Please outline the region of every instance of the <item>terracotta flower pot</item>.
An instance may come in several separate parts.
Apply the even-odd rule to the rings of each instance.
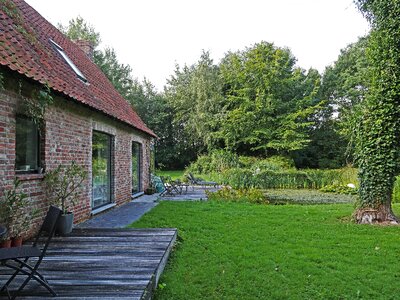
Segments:
[[[9,239],[1,241],[0,246],[0,248],[10,248],[11,246],[11,241],[12,240]]]
[[[22,237],[15,237],[12,239],[11,246],[14,247],[21,247],[22,245],[23,240]]]

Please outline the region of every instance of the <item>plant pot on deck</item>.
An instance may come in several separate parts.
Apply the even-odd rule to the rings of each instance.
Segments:
[[[0,243],[0,248],[10,248],[11,246],[11,240],[9,239],[5,239],[7,240],[2,240]]]
[[[23,242],[23,238],[21,237],[14,237],[11,241],[11,246],[14,247],[21,247]]]
[[[57,223],[56,229],[56,233],[60,235],[66,235],[72,232],[73,224],[73,220],[74,214],[71,212],[66,213],[68,214],[62,214],[59,219]]]

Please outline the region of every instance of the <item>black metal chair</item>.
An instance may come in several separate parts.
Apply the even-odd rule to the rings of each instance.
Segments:
[[[33,246],[26,246],[0,249],[0,264],[11,269],[15,270],[15,271],[1,289],[0,292],[6,292],[9,299],[15,299],[29,282],[32,278],[35,280],[47,289],[53,296],[57,295],[53,289],[52,289],[47,281],[38,271],[38,269],[45,255],[50,242],[55,232],[57,222],[62,213],[60,209],[54,206],[50,206],[42,225],[32,245]],[[27,277],[15,292],[10,293],[9,286],[18,275],[26,275]],[[48,235],[41,250],[37,245],[40,239],[45,232]],[[27,262],[31,258],[37,258],[37,261],[31,265]]]

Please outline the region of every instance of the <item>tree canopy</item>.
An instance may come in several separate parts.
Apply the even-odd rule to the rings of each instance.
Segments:
[[[91,41],[97,47],[94,52],[94,60],[120,93],[134,108],[145,122],[159,137],[156,143],[156,156],[158,167],[172,169],[185,167],[200,155],[215,150],[225,150],[245,155],[265,157],[277,154],[294,157],[298,167],[330,168],[341,166],[347,162],[345,152],[348,143],[354,140],[363,110],[363,106],[371,79],[368,70],[370,63],[365,54],[369,38],[363,38],[343,49],[337,61],[326,69],[322,77],[315,69],[304,70],[296,65],[296,58],[290,50],[267,42],[261,42],[236,52],[228,52],[218,64],[212,60],[209,52],[203,51],[195,64],[181,66],[177,65],[164,90],[160,92],[146,79],[140,81],[134,77],[134,71],[131,66],[120,63],[117,54],[113,48],[99,49],[100,35],[80,17],[70,21],[68,26],[58,26],[66,35],[73,39],[85,39]]]

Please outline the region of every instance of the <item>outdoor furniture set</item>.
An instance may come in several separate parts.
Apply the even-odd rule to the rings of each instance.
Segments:
[[[182,182],[179,180],[173,180],[172,181],[170,177],[165,177],[161,176],[160,178],[163,185],[164,189],[160,194],[160,196],[167,196],[167,195],[171,196],[175,194],[178,194],[187,193],[188,188],[189,184]]]
[[[195,186],[200,186],[204,188],[211,187],[217,188],[218,183],[213,181],[206,181],[200,178],[195,178],[191,173],[187,173],[187,178],[188,182],[183,182],[179,180],[173,180],[168,176],[152,176],[152,183],[156,188],[157,191],[160,191],[160,196],[171,196],[176,195],[187,194],[189,186],[192,186],[193,191]]]
[[[214,187],[215,189],[218,185],[218,183],[213,181],[206,181],[201,178],[198,178],[194,177],[192,173],[188,173],[187,176],[187,180],[188,178],[189,182],[193,187],[197,185],[197,186],[201,186],[205,188],[210,187]]]
[[[46,216],[36,238],[34,240],[32,246],[24,246],[0,249],[0,267],[5,267],[15,271],[14,272],[0,290],[1,294],[6,294],[9,299],[16,299],[31,279],[35,280],[49,291],[54,296],[58,295],[50,286],[46,279],[39,273],[38,269],[45,255],[50,242],[55,233],[57,221],[58,221],[62,213],[60,209],[54,206],[50,206]],[[24,274],[26,278],[22,283],[15,291],[10,291],[10,285],[16,277]],[[42,236],[46,233],[48,237],[44,239],[44,244],[39,249],[38,245],[39,241],[43,241]],[[6,229],[0,226],[0,236],[6,233]],[[30,265],[29,261],[32,258],[34,259]]]

